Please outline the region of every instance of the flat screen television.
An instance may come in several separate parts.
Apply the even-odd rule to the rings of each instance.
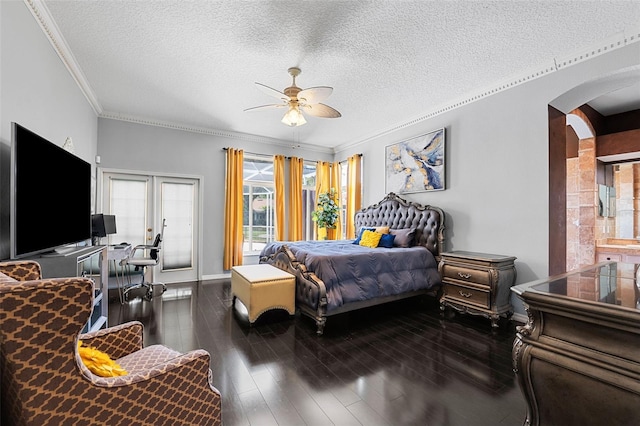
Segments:
[[[50,251],[91,238],[91,165],[77,156],[16,123],[12,123],[11,170],[11,258],[19,258]]]

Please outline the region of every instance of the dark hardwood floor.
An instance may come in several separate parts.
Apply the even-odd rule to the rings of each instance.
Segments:
[[[512,373],[511,352],[516,323],[503,321],[499,330],[492,331],[489,320],[479,317],[448,314],[446,319],[442,317],[435,299],[425,296],[329,318],[322,338],[315,335],[315,323],[304,316],[289,317],[284,311],[271,311],[260,317],[253,327],[249,326],[240,304],[233,310],[229,280],[169,285],[165,294],[150,301],[135,298],[121,306],[115,293],[110,294],[109,324],[114,325],[131,320],[140,320],[145,326],[145,345],[160,343],[184,352],[201,347],[210,352],[214,383],[223,395],[223,425],[465,425],[522,425],[526,405]]]

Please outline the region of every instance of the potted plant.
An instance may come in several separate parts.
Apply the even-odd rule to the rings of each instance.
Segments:
[[[337,193],[333,187],[329,192],[320,193],[318,197],[317,209],[312,212],[312,220],[317,223],[319,228],[332,229],[336,229],[336,225],[339,217],[339,207],[336,201]]]

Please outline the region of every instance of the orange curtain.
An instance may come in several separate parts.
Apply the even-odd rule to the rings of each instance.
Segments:
[[[275,239],[278,241],[285,241],[285,224],[284,226],[285,218],[285,157],[282,155],[274,155],[273,165],[274,169],[273,171],[275,191]]]
[[[318,198],[321,193],[327,192],[331,189],[330,182],[331,177],[330,168],[330,163],[328,162],[318,161],[316,164],[316,206],[317,208]],[[315,227],[316,239],[321,240],[329,238],[328,237],[326,228],[320,228],[316,225]]]
[[[234,266],[242,264],[243,260],[243,151],[230,148],[227,150],[226,169],[225,208],[224,239],[224,249],[223,268],[228,271]]]
[[[288,239],[292,241],[304,240],[303,229],[302,194],[303,178],[303,172],[304,160],[301,158],[292,157],[290,161],[289,174],[289,204],[288,227]]]
[[[362,201],[361,163],[362,159],[360,153],[347,158],[348,168],[347,195],[346,208],[346,239],[354,239],[356,230],[355,231],[354,214],[361,209]]]
[[[341,182],[341,167],[339,162],[334,162],[331,166],[331,188],[335,189],[336,198],[334,200],[339,207],[342,208],[341,191],[342,187]],[[328,235],[332,237],[328,239],[342,239],[342,225],[341,214],[339,214],[335,230],[330,231]],[[335,235],[331,236],[332,232]]]

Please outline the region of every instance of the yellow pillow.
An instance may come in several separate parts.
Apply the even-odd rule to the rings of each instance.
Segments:
[[[109,357],[109,355],[92,347],[82,346],[82,341],[78,341],[78,351],[81,358],[86,367],[93,373],[102,377],[115,377],[129,374],[124,369]]]
[[[382,236],[382,234],[378,232],[367,230],[365,230],[362,234],[359,245],[372,248],[376,248]]]
[[[388,226],[378,226],[380,227],[375,227],[375,232],[377,232],[383,234],[389,234],[390,227]]]

